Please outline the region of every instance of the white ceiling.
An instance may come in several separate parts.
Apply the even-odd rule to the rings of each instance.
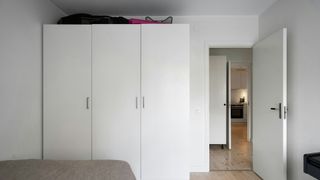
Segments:
[[[218,15],[258,15],[265,11],[269,7],[278,0],[50,0],[68,14],[77,13],[86,13],[99,14],[112,15],[135,16],[144,16],[148,15],[153,16],[166,16],[170,15],[175,16]]]

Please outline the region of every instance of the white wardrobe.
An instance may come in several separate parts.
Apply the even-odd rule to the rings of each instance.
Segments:
[[[43,153],[44,159],[82,159],[86,160],[107,159],[124,160],[130,164],[138,180],[189,180],[189,88],[189,26],[176,24],[162,25],[44,25],[43,95]]]

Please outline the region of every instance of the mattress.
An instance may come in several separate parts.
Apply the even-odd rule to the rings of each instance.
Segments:
[[[107,160],[102,160],[65,161],[43,160],[14,160],[12,161],[0,161],[0,180],[135,180],[135,177],[128,163],[123,161]]]

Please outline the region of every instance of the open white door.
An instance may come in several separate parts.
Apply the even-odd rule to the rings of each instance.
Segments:
[[[231,113],[231,63],[229,62],[227,62],[227,109],[226,107],[227,115],[227,128],[228,128],[227,132],[228,140],[227,145],[228,143],[228,149],[231,149],[232,147],[232,130]]]
[[[287,154],[287,116],[286,114],[287,100],[287,32],[286,28],[273,34],[257,43],[253,49],[253,170],[265,180],[286,180],[287,178],[286,172]]]
[[[210,132],[210,144],[216,144],[227,145],[227,113],[226,109],[227,101],[227,82],[226,84],[227,76],[227,61],[226,56],[211,56],[210,59]]]

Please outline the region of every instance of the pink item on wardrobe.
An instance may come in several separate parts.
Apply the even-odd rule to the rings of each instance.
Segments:
[[[136,19],[132,18],[134,19],[129,19],[129,24],[161,24],[161,22],[152,21],[148,20]]]

